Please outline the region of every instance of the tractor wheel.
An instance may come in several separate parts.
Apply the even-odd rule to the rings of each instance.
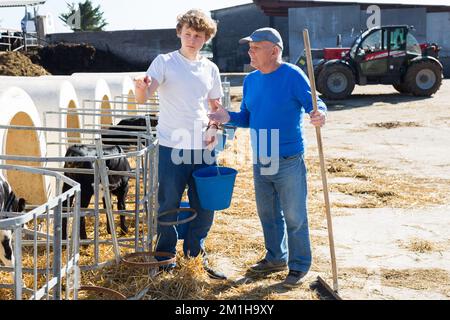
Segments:
[[[416,96],[430,96],[436,92],[440,88],[442,80],[442,71],[440,67],[437,63],[427,60],[423,60],[415,63],[411,65],[408,69],[406,74],[404,83],[407,89],[411,93]]]
[[[399,84],[393,84],[393,87],[400,93],[405,94],[409,94],[410,92],[406,86],[405,83],[401,83]]]
[[[344,99],[349,96],[352,92],[354,88],[355,84],[355,79],[352,70],[348,67],[342,64],[334,64],[323,68],[318,77],[318,83],[317,87],[324,96],[329,99]]]

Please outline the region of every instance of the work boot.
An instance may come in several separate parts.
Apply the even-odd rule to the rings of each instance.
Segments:
[[[302,278],[304,278],[307,273],[302,271],[290,270],[288,275],[282,284],[284,287],[289,288],[294,288],[300,286],[302,283]]]
[[[265,259],[262,259],[262,260],[258,262],[250,267],[250,271],[257,273],[267,273],[281,271],[285,270],[287,267],[286,263],[283,262],[279,263],[274,263],[269,261]]]

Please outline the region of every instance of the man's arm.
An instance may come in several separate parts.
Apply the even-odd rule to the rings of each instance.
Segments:
[[[244,128],[248,128],[249,126],[250,113],[246,106],[245,102],[243,100],[241,103],[241,108],[240,112],[229,112],[229,115],[230,119],[228,122],[228,124],[239,127]]]
[[[241,112],[229,112],[220,105],[215,112],[208,114],[209,119],[212,121],[217,122],[222,124],[226,123],[236,127],[249,128],[249,123],[250,113],[245,104],[242,100],[241,107]]]

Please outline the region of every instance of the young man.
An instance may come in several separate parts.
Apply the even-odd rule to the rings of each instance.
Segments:
[[[314,113],[309,82],[305,74],[297,66],[282,62],[283,41],[277,30],[270,28],[262,28],[255,31],[248,37],[241,39],[239,43],[249,43],[249,54],[252,66],[257,70],[249,74],[244,81],[241,112],[228,112],[222,107],[208,116],[212,120],[241,127],[248,127],[252,129],[252,146],[257,157],[254,161],[253,170],[257,209],[264,233],[266,253],[265,258],[251,267],[251,271],[258,273],[280,271],[289,268],[289,273],[283,283],[284,287],[294,287],[299,285],[311,266],[311,254],[307,214],[307,193],[306,170],[304,159],[304,142],[302,125],[304,112],[309,113],[313,126],[321,126],[325,124],[326,105],[319,99],[319,110]]]
[[[197,257],[200,253],[204,258],[204,267],[210,277],[217,279],[226,279],[222,273],[212,270],[207,263],[204,242],[213,222],[214,212],[201,208],[192,173],[196,170],[214,163],[214,152],[209,151],[214,143],[216,126],[209,123],[207,112],[216,109],[223,95],[219,71],[216,65],[198,53],[207,41],[215,35],[217,28],[216,23],[200,10],[191,10],[179,17],[176,28],[177,34],[181,41],[181,46],[179,50],[157,56],[150,66],[144,79],[136,80],[136,94],[138,103],[143,103],[158,89],[160,101],[160,110],[157,131],[159,142],[159,161],[158,170],[159,188],[158,192],[159,214],[179,208],[182,195],[188,185],[189,206],[197,211],[197,217],[190,224],[182,247],[186,256]],[[155,250],[175,253],[178,237],[175,226],[163,226],[158,224],[158,243]],[[176,221],[177,213],[162,216],[159,220],[166,222]]]

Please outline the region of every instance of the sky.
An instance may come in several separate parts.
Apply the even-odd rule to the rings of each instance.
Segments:
[[[103,17],[109,24],[103,29],[107,31],[120,30],[159,29],[174,28],[176,24],[176,19],[177,15],[193,8],[198,8],[208,12],[211,10],[229,7],[248,3],[252,3],[252,0],[127,0],[123,1],[117,0],[92,0],[94,6],[100,5],[101,9],[104,13]],[[55,32],[72,32],[58,17],[62,13],[68,12],[68,8],[67,3],[73,3],[84,2],[84,0],[47,0],[45,4],[38,7],[38,14],[43,15],[50,14],[53,18],[55,28]],[[0,28],[11,28],[21,30],[20,22],[24,15],[25,8],[0,8]],[[28,12],[33,12],[30,8]]]

